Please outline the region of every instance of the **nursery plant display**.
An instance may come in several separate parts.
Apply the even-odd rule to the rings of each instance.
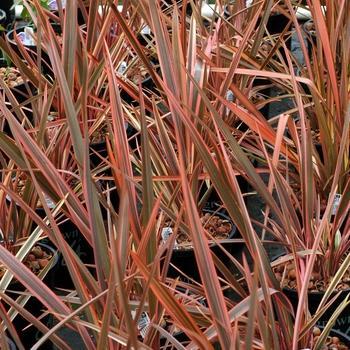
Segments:
[[[166,273],[167,277],[178,277],[182,280],[192,281],[190,280],[200,281],[199,272],[196,263],[193,247],[192,240],[187,227],[180,227],[176,228],[170,219],[163,219],[164,224],[161,224],[161,243],[164,244],[170,239],[170,244],[169,248],[172,248],[170,264]],[[232,261],[224,254],[233,250],[232,241],[237,235],[236,229],[229,217],[217,210],[215,211],[207,209],[203,209],[200,219],[208,237],[210,250],[228,269]]]
[[[1,191],[1,246],[23,263],[22,269],[38,278],[43,279],[48,286],[52,287],[52,270],[57,263],[57,259],[55,249],[44,243],[45,236],[42,229],[46,224],[32,212],[28,217],[25,211],[28,205],[25,201],[31,198],[30,192],[25,190],[21,193],[14,192],[13,183],[17,183],[18,179],[10,175],[16,173],[14,168],[12,172],[10,165],[6,168],[11,171],[7,174],[2,178]],[[42,304],[38,300],[31,298],[25,293],[25,289],[16,277],[9,273],[7,266],[1,259],[0,273],[1,279],[1,288],[26,312],[30,312],[34,317],[38,317],[42,315]],[[30,326],[30,322],[23,319],[11,305],[4,305],[7,311],[9,322],[18,329]],[[30,328],[18,333],[18,336],[10,335],[17,341],[33,345],[37,336],[43,335],[36,328],[30,327]],[[42,319],[43,324],[47,324],[49,318],[44,316]]]
[[[4,122],[0,134],[0,226],[3,242],[0,246],[0,334],[2,345],[10,338],[20,350],[29,347],[18,321],[25,320],[39,337],[31,339],[30,348],[143,349],[345,349],[349,346],[346,331],[338,323],[349,313],[349,185],[349,22],[350,4],[345,0],[323,3],[318,0],[307,0],[317,37],[310,51],[304,44],[302,27],[297,20],[296,10],[301,1],[214,1],[209,5],[199,1],[55,1],[23,0],[22,4],[30,17],[36,39],[35,56],[31,56],[17,38],[16,47],[5,37],[0,38],[0,45],[12,66],[0,71],[0,116]],[[293,56],[289,43],[293,30],[305,56],[304,65]],[[12,94],[12,81],[23,81],[28,93],[23,100]],[[286,99],[290,102],[283,112],[272,117],[264,111]],[[250,197],[261,201],[260,216],[250,216]],[[272,14],[281,14],[285,22],[275,33],[271,28]],[[271,245],[279,246],[284,253],[277,260],[269,261]],[[50,270],[55,255],[39,246],[44,241],[57,251],[57,266]],[[188,267],[177,264],[186,255],[192,256]],[[35,311],[29,308],[31,301],[41,304]],[[206,4],[212,15],[203,17]],[[278,92],[275,96],[266,91],[271,88]],[[11,288],[14,282],[19,286],[15,293]],[[75,336],[64,337],[66,331]]]
[[[285,274],[282,278],[282,284],[295,290],[293,300],[298,299],[297,321],[302,319],[300,297],[306,298],[308,293],[310,309],[313,313],[320,311],[326,300],[341,290],[345,292],[328,308],[334,310],[345,299],[349,269],[348,261],[349,251],[348,239],[349,229],[349,207],[348,197],[349,175],[349,96],[348,92],[349,76],[343,72],[348,69],[347,46],[339,45],[345,32],[331,32],[323,36],[318,33],[330,24],[331,19],[337,16],[333,9],[329,9],[325,22],[315,14],[313,20],[318,32],[317,41],[312,43],[310,58],[307,54],[306,47],[303,47],[306,68],[303,72],[303,77],[310,79],[322,75],[322,81],[314,78],[314,85],[305,96],[295,76],[292,80],[293,90],[300,93],[296,105],[299,121],[286,120],[286,128],[293,141],[296,152],[296,164],[292,159],[289,165],[281,165],[283,161],[271,158],[268,165],[273,176],[270,185],[274,182],[279,199],[283,204],[284,216],[289,218],[287,225],[274,226],[272,229],[293,257],[290,262],[285,261]],[[348,314],[346,307],[336,320],[334,327],[345,333],[349,333]],[[339,18],[337,24],[340,28],[347,29],[346,20]],[[319,66],[310,63],[311,60],[320,59],[325,63]],[[326,317],[318,319],[321,324],[330,318],[325,311]],[[301,28],[297,27],[298,36],[301,34]],[[305,102],[308,107],[302,111]],[[317,140],[312,135],[318,135]],[[319,50],[322,44],[323,50]]]
[[[222,217],[219,215],[212,214],[207,212],[201,217],[201,221],[203,224],[204,228],[208,230],[214,240],[227,239],[232,231],[233,230],[233,226],[227,218]],[[178,244],[184,244],[184,249],[186,249],[186,242],[189,242],[189,238],[184,234],[180,234],[177,239]]]

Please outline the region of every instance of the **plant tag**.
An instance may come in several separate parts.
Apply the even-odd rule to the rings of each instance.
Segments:
[[[146,338],[145,337],[147,334],[150,324],[150,320],[149,316],[147,312],[142,312],[139,319],[137,323],[137,327],[142,338]],[[131,313],[132,318],[135,319],[136,314],[136,310],[132,310]]]
[[[170,227],[164,227],[162,230],[161,235],[163,242],[164,243],[165,243],[173,232],[172,228]]]
[[[126,71],[127,67],[127,63],[126,61],[122,61],[120,64],[120,65],[117,71],[120,74],[122,74]]]
[[[51,209],[55,208],[55,204],[50,197],[45,194],[44,195],[47,206]]]
[[[21,38],[24,45],[29,46],[33,46],[35,45],[34,36],[34,31],[32,27],[25,27],[24,30],[24,37],[22,34]]]
[[[342,196],[341,194],[336,194],[334,199],[332,208],[331,213],[331,215],[335,215],[340,204]]]
[[[226,97],[227,101],[232,102],[234,101],[234,95],[232,91],[230,90],[228,90],[226,94]]]
[[[173,232],[173,229],[170,227],[164,227],[162,230],[161,236],[162,238],[162,242],[164,243],[168,240],[170,236]],[[174,249],[178,249],[178,243],[175,238],[174,247]]]
[[[226,93],[226,100],[230,102],[233,102],[234,100],[234,95],[232,91],[230,90],[229,89]],[[226,108],[226,114],[228,115],[230,112],[230,110],[227,106]]]
[[[148,35],[152,34],[151,33],[151,30],[149,26],[147,25],[143,27],[141,31],[141,34]]]
[[[58,10],[58,5],[57,0],[51,0],[50,2],[49,0],[48,6],[51,11],[55,11]],[[63,10],[66,6],[66,0],[61,0],[61,3]]]
[[[146,336],[150,326],[150,319],[147,312],[142,312],[139,319],[137,323],[137,327],[139,331],[142,338],[144,339]]]

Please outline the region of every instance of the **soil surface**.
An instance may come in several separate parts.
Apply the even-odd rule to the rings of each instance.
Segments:
[[[38,274],[41,270],[45,268],[50,261],[52,259],[53,255],[42,248],[42,247],[38,245],[33,247],[31,251],[23,261],[24,265],[26,265],[30,270],[36,274]],[[6,269],[4,266],[0,266],[0,279],[6,271]]]
[[[350,348],[342,342],[337,336],[328,336],[325,343],[320,349],[323,350],[347,350]],[[318,338],[321,334],[321,329],[317,327],[316,326],[313,330],[313,341],[315,345],[316,343]]]
[[[284,265],[282,264],[275,267],[274,270],[277,280],[279,280],[282,288],[287,288],[295,290],[297,286],[296,277],[296,271],[295,267],[293,263],[289,263]],[[308,287],[309,292],[325,292],[330,284],[330,281],[324,281],[320,273],[313,272],[311,276],[310,281]],[[342,279],[338,284],[335,290],[340,291],[346,290],[350,288],[350,271],[348,270],[344,275]]]
[[[231,232],[233,227],[231,222],[217,215],[213,215],[212,213],[204,213],[201,217],[201,221],[204,227],[209,233],[213,240],[220,240],[227,239]],[[176,237],[176,249],[187,250],[193,249],[191,236],[190,238],[187,233],[183,232],[179,232]],[[171,227],[171,224],[167,225]]]
[[[12,88],[17,86],[23,83],[23,79],[18,71],[19,70],[13,67],[1,67],[0,70],[0,77],[9,88]]]

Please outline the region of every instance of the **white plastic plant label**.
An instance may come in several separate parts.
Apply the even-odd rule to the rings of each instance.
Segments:
[[[164,227],[162,230],[161,235],[163,243],[164,243],[168,240],[170,236],[173,232],[172,228],[170,227]]]
[[[19,37],[24,46],[33,46],[35,45],[34,36],[34,31],[32,27],[24,27],[24,31],[19,33],[18,34]]]
[[[149,35],[151,34],[151,30],[149,26],[147,25],[143,27],[141,31],[141,33],[145,35]]]
[[[144,339],[146,337],[150,324],[150,320],[149,316],[147,312],[142,312],[139,319],[137,323],[137,327],[141,336]],[[136,311],[132,309],[131,314],[132,318],[134,319],[136,315]]]
[[[120,64],[118,69],[117,72],[122,75],[126,71],[127,67],[127,63],[126,61],[122,61]]]
[[[172,227],[164,227],[161,232],[162,242],[164,243],[168,240],[170,236],[173,232],[173,231]],[[178,249],[178,243],[175,238],[174,247],[174,249]]]
[[[336,194],[334,199],[332,208],[331,213],[331,215],[335,215],[337,211],[341,201],[342,195],[340,194]]]
[[[228,90],[226,94],[226,100],[230,102],[233,102],[234,100],[234,95],[232,91],[230,90]]]
[[[226,93],[226,100],[230,102],[233,102],[234,100],[234,95],[232,91],[230,90],[229,89]],[[230,110],[227,106],[226,108],[226,114],[228,115],[230,112]]]
[[[51,11],[55,11],[58,10],[58,1],[56,0],[51,0],[50,2],[49,0],[48,6]],[[66,0],[61,0],[61,3],[63,10],[66,6]]]
[[[48,208],[52,209],[55,208],[55,204],[50,197],[45,194],[44,193],[45,200],[48,207]]]
[[[150,319],[147,312],[142,312],[137,324],[138,329],[142,338],[145,338],[149,329],[150,325]]]

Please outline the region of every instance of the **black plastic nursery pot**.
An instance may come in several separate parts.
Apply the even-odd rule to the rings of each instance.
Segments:
[[[107,153],[107,147],[105,141],[100,141],[102,142],[97,142],[90,145],[90,164],[92,169],[96,169],[98,167],[104,166],[102,158],[106,158],[108,154]],[[119,203],[119,198],[118,194],[116,190],[109,192],[111,201],[115,209]],[[99,186],[101,191],[105,191],[114,184],[109,180],[99,180]],[[110,167],[109,167],[99,173],[99,176],[106,176],[110,177],[112,174]],[[102,212],[104,219],[105,219],[107,215],[107,211],[101,206]]]
[[[341,314],[337,319],[332,329],[347,337],[350,337],[350,306],[348,306]],[[327,322],[340,304],[346,297],[350,293],[350,289],[341,292],[336,300],[323,315],[316,325],[322,327],[326,326]],[[311,314],[315,313],[325,293],[319,292],[309,292],[308,295],[308,300],[309,310]],[[287,288],[283,288],[283,292],[288,298],[292,304],[296,311],[299,299],[298,293],[294,290]]]
[[[101,142],[92,143],[90,146],[90,156],[91,168],[95,168],[101,165],[104,166],[102,158],[106,158],[108,155],[106,141],[99,141]],[[100,190],[106,192],[108,190],[111,204],[116,212],[119,205],[119,197],[117,189],[115,188],[115,184],[114,180],[99,180]],[[128,124],[126,127],[127,136],[129,140],[129,144],[130,148],[136,147],[137,143],[140,144],[139,136],[135,134],[138,132],[133,127]],[[101,173],[98,175],[103,175],[107,177],[112,177],[112,171],[110,167],[108,167],[104,170],[101,169]],[[102,215],[105,220],[107,216],[107,211],[101,204]]]
[[[93,249],[75,225],[68,219],[60,224],[59,223],[59,228],[65,240],[78,256],[83,263],[91,266],[94,264],[94,260]],[[69,273],[66,263],[61,253],[58,253],[58,260],[56,265],[52,272],[53,274],[53,288],[71,289],[75,289],[74,284]],[[44,218],[46,215],[42,208],[37,208],[36,212],[40,217]]]
[[[204,198],[202,197],[206,196],[205,200],[206,204],[204,208],[206,209],[213,210],[217,210],[219,205],[218,203],[222,203],[221,199],[215,188],[212,189],[209,195],[205,195],[208,189],[205,185],[205,187],[201,186],[199,193],[199,198]],[[241,175],[237,175],[236,177],[241,193],[243,194],[247,193],[250,189],[250,186],[248,181]]]
[[[274,35],[282,33],[284,29],[285,29],[289,22],[289,20],[285,15],[278,13],[272,13],[269,17],[269,18],[267,22],[266,27],[268,31],[271,35]],[[287,48],[290,49],[291,47],[291,37],[288,37],[285,41]],[[283,48],[281,46],[280,51],[285,60],[286,57]]]
[[[183,346],[187,346],[190,342],[190,340],[188,336],[183,331],[179,329],[174,327],[175,326],[166,322],[165,325],[163,323],[163,328],[170,334],[171,334],[173,338],[177,341]],[[176,348],[175,346],[166,336],[160,335],[159,343],[162,350],[171,350]],[[186,295],[192,295],[194,294],[184,288],[177,285],[176,290]],[[202,304],[204,307],[208,307],[206,300],[202,299],[197,301]]]
[[[29,95],[25,84],[23,83],[21,84],[16,86],[10,89],[15,98],[20,104],[29,99]],[[3,115],[0,118],[0,127],[1,131],[11,138],[13,138],[13,135],[9,125],[7,121]],[[27,105],[23,106],[22,110],[30,122],[33,122],[33,113],[31,109],[31,105],[30,103]],[[11,110],[11,105],[6,95],[5,98],[5,102],[10,110]],[[30,82],[28,87],[32,89],[32,93],[34,93],[34,89]],[[2,91],[0,88],[0,93],[2,93]],[[13,114],[17,114],[14,111]]]
[[[153,93],[157,93],[157,88],[155,83],[151,75],[147,73],[142,77],[141,86],[143,90],[144,90],[146,94]],[[123,89],[123,85],[121,82],[120,87],[120,96],[122,100],[134,106],[138,106],[139,104],[137,100],[132,96],[131,96],[127,90],[127,83]],[[149,55],[148,59],[150,64],[157,70],[157,74],[161,75],[161,71],[159,68],[159,61],[156,56]],[[141,45],[147,46],[147,41],[144,39],[152,40],[151,34],[138,34],[137,38]],[[125,67],[125,71],[127,68],[127,62],[124,61]],[[138,96],[140,92],[136,91],[136,96]],[[133,82],[138,86],[138,81]]]
[[[71,221],[67,221],[59,226],[65,240],[70,246],[78,256],[84,264],[93,265],[94,261],[93,249],[92,248],[81,233]],[[60,255],[56,270],[55,271],[55,286],[61,288],[71,289],[75,289],[74,284],[71,278],[65,261],[62,255]]]
[[[7,39],[11,46],[14,51],[22,58],[22,54],[20,49],[15,38],[15,32],[18,36],[18,34],[24,31],[26,27],[32,27],[29,25],[27,26],[20,26],[13,29],[9,31],[6,35]],[[47,53],[41,47],[41,61],[42,73],[46,75],[52,75],[52,69],[50,59]],[[33,61],[36,62],[38,54],[36,45],[31,45],[25,44],[24,46],[27,52]],[[61,26],[52,22],[52,26],[56,34],[61,34]],[[20,38],[17,39],[20,40]]]
[[[147,95],[147,91],[156,92],[156,85],[150,75],[147,75],[142,81],[141,85],[142,87],[146,92]],[[120,95],[121,99],[129,104],[134,106],[138,106],[138,103],[126,90],[122,89],[120,91]]]
[[[324,162],[324,157],[323,153],[322,144],[320,143],[315,143],[314,145],[317,152],[320,158],[321,162]]]
[[[340,315],[337,319],[331,331],[336,331],[345,336],[346,337],[350,337],[350,306],[347,306]],[[326,311],[316,324],[316,326],[321,327],[325,327],[328,321],[337,308],[340,304],[347,296],[350,292],[350,288],[345,290],[341,291],[338,297]],[[324,292],[308,292],[308,302],[309,310],[311,314],[315,314],[316,311],[324,295]],[[283,291],[290,301],[296,312],[299,300],[299,296],[296,290],[284,287]],[[279,255],[272,259],[273,262],[278,259],[282,255]]]
[[[101,158],[106,158],[108,155],[106,140],[104,138],[103,140],[91,143],[90,146],[90,161],[92,168],[97,166],[104,160]],[[126,136],[129,141],[129,145],[131,149],[134,149],[138,142],[139,146],[141,141],[136,129],[128,123],[125,123]],[[109,176],[111,176],[110,168],[104,172]]]
[[[6,12],[0,8],[0,24],[1,26],[5,26],[6,25],[7,15],[6,17]]]
[[[94,258],[93,249],[81,233],[73,223],[69,220],[59,225],[59,227],[65,240],[70,246],[78,256],[83,263],[92,266],[94,263]],[[55,281],[55,287],[66,289],[75,289],[73,281],[69,273],[66,262],[61,254],[59,254],[58,262],[54,271]]]
[[[120,90],[120,96],[121,100],[129,104],[134,106],[138,104],[137,103],[133,97],[124,89],[123,89],[121,85]],[[107,85],[106,85],[102,87],[99,94],[99,98],[100,98],[104,99],[105,97],[106,90],[108,89]]]
[[[313,20],[307,20],[309,21],[305,21],[302,25],[302,29],[305,34],[308,54],[309,59],[312,61],[313,57],[313,48],[317,48],[317,40],[315,26]],[[311,93],[310,89],[308,85],[304,83],[301,83],[301,85],[306,94],[310,95]]]
[[[272,13],[269,17],[266,27],[269,34],[275,36],[283,32],[283,31],[288,24],[288,18],[282,14],[276,13]],[[272,96],[272,82],[265,78],[255,78],[253,82],[253,88],[259,88],[258,94],[263,97],[267,97],[267,98]],[[261,108],[259,109],[260,113],[267,119],[269,118],[270,104],[266,104]],[[286,59],[284,49],[280,46],[277,51],[281,53],[285,61]],[[291,47],[291,38],[287,38],[285,42],[288,49],[292,48]]]
[[[37,340],[41,338],[43,334],[34,326],[26,327],[30,325],[28,321],[19,314],[13,319],[13,324],[17,331],[20,339],[27,350],[35,344]],[[54,271],[58,263],[58,257],[55,250],[47,244],[41,243],[36,243],[43,249],[52,254],[54,260],[51,268],[43,280],[43,281],[49,288],[53,288],[54,284]],[[31,297],[23,307],[35,317],[39,319],[45,309],[42,303],[38,299]],[[21,284],[15,281],[9,285],[7,294],[15,300],[19,295],[14,292],[25,292],[25,287]],[[50,329],[53,321],[52,315],[47,315],[39,320]],[[45,350],[52,349],[53,345],[49,340],[39,348]]]
[[[17,35],[25,30],[26,26],[20,26],[8,31],[6,35],[7,39],[9,42],[12,48],[17,54],[21,55],[21,52],[17,44],[15,37],[15,32]],[[27,51],[34,60],[36,59],[36,52],[37,50],[36,45],[31,45],[25,44],[27,45],[24,45]],[[19,37],[18,40],[20,40]]]
[[[268,19],[266,26],[267,30],[271,35],[278,34],[282,33],[285,28],[288,24],[289,20],[286,16],[280,13],[271,13]]]
[[[101,158],[106,158],[108,155],[106,140],[104,139],[97,142],[90,143],[90,162],[92,167],[97,167],[104,160]],[[134,127],[128,123],[125,123],[126,134],[128,141],[130,149],[134,149],[141,143],[140,135]],[[112,174],[109,167],[105,172],[106,175],[111,176]]]
[[[335,337],[339,338],[340,342],[347,346],[348,347],[350,347],[350,337],[338,331],[332,329],[329,334],[330,337]],[[325,327],[320,326],[318,327],[322,332],[324,328]]]
[[[92,167],[96,167],[97,166],[102,162],[101,157],[106,158],[107,156],[107,148],[106,141],[99,141],[101,142],[97,142],[90,144],[90,151],[91,149],[90,156],[90,162]]]
[[[268,81],[267,79],[259,78],[255,78],[253,82],[252,87],[253,89],[257,90],[258,94],[263,98],[268,98],[272,96],[272,82]],[[268,103],[259,109],[260,114],[261,113],[267,120],[269,117],[269,108],[270,104]],[[242,131],[246,131],[249,127],[245,127]]]
[[[6,25],[12,22],[14,18],[14,14],[15,15],[13,6],[14,4],[13,0],[1,0],[0,5],[0,9],[4,11],[6,16],[4,24]],[[2,21],[1,24],[3,24]]]
[[[270,35],[272,35],[276,36],[282,33],[283,31],[286,27],[288,25],[289,21],[287,17],[280,13],[271,13],[266,24],[266,28]],[[289,36],[285,39],[286,48],[290,50],[291,48],[291,38],[290,34],[285,34]],[[278,50],[281,54],[284,60],[286,61],[286,56],[283,48],[280,44]]]
[[[153,36],[152,38],[151,32],[147,32],[147,30],[145,30],[149,28],[147,25],[142,33],[138,34],[137,37],[138,40],[141,45],[145,47],[150,43],[148,42],[152,42]]]
[[[190,278],[196,281],[200,282],[200,276],[196,261],[194,252],[192,248],[186,249],[178,249],[174,248],[172,254],[167,276],[172,278],[176,278],[181,276],[181,279],[185,279],[182,275],[178,270],[179,270]],[[234,238],[237,234],[237,230],[231,219],[223,213],[215,211],[208,209],[204,209],[202,213],[207,213],[214,214],[224,220],[227,220],[231,223],[232,227],[230,234],[228,235],[228,239]],[[231,261],[218,245],[214,244],[211,247],[211,251],[218,257],[220,261],[224,263],[227,267],[231,265]],[[223,243],[221,244],[230,254],[234,248],[235,250],[234,244],[230,243]],[[170,266],[172,265],[176,267]]]
[[[118,212],[118,211],[120,200],[117,188],[116,188],[114,180],[100,180],[98,184],[99,188],[100,191],[104,193],[104,198],[107,199],[108,197],[110,202],[109,205],[107,200],[107,204],[115,211],[113,212]],[[100,202],[100,207],[102,215],[103,220],[106,220],[108,216],[108,209],[101,203]]]

